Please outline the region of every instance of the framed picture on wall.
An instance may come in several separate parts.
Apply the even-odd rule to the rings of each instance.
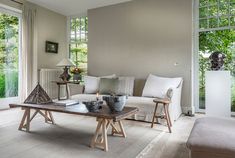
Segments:
[[[46,48],[45,46],[46,50],[45,51],[49,53],[58,53],[58,43],[49,41],[46,41]]]

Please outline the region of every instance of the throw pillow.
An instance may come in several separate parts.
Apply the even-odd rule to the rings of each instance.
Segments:
[[[112,78],[114,79],[106,78],[101,78],[100,80],[99,89],[99,93],[102,94],[116,94],[118,90],[119,81],[118,78]]]
[[[166,97],[166,94],[169,88],[175,89],[176,88],[179,86],[182,80],[182,78],[170,78],[160,77],[150,74],[148,77],[143,90],[142,96],[149,97],[158,97],[162,98]]]
[[[84,81],[85,89],[84,93],[89,94],[94,94],[98,92],[99,88],[100,77],[101,78],[114,78],[117,76],[114,74],[112,75],[99,77],[89,76],[84,76]]]
[[[118,80],[119,78],[119,82],[117,94],[120,95],[124,95],[133,96],[134,82],[135,78],[133,77],[119,77]]]
[[[88,94],[92,94],[97,93],[99,86],[99,80],[101,80],[97,77],[91,76],[84,76],[84,81],[85,89],[84,93]]]

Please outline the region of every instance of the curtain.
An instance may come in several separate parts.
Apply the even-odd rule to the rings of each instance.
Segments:
[[[36,14],[36,7],[31,3],[27,2],[23,4],[22,21],[22,52],[20,55],[20,67],[21,69],[20,74],[20,78],[19,82],[20,82],[19,92],[20,100],[21,102],[25,100],[25,99],[30,93],[36,84],[37,82],[37,35]]]

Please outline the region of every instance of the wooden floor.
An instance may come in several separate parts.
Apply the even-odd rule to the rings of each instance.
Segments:
[[[157,141],[152,143],[152,148],[142,157],[147,158],[154,158],[152,157],[161,158],[189,158],[189,152],[186,146],[186,142],[188,138],[194,123],[197,117],[198,118],[205,116],[201,114],[199,114],[194,117],[182,116],[175,122],[175,123],[172,130],[173,131],[170,135],[170,133],[166,133]],[[163,128],[162,126],[158,128]]]
[[[199,117],[203,117],[203,115],[196,115],[196,117],[191,117],[183,116],[179,118],[177,122],[173,125],[172,131],[171,135],[168,131],[167,127],[162,125],[155,125],[154,128],[158,131],[166,131],[161,134],[161,135],[154,139],[146,147],[137,157],[140,158],[189,158],[188,150],[186,147],[186,142],[191,130],[195,120]],[[22,114],[19,109],[12,109],[14,110],[0,111],[0,135],[1,133],[1,129],[4,129],[14,124],[18,124],[20,120],[19,119],[22,115]],[[146,128],[150,128],[150,124],[142,122],[131,121],[134,125],[138,124],[140,126],[145,126]],[[0,147],[3,147],[5,142],[4,142],[6,138],[5,137],[1,135],[0,138]],[[22,151],[20,155],[24,155],[24,151]],[[14,147],[15,145],[12,141],[12,146]],[[0,153],[0,158],[1,157],[2,153]],[[10,151],[4,151],[7,152],[12,152]]]

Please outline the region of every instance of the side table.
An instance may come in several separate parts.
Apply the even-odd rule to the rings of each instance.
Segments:
[[[152,120],[151,127],[152,129],[155,122],[155,117],[158,121],[158,118],[162,119],[166,119],[169,132],[170,134],[171,132],[171,127],[172,125],[169,113],[169,105],[171,102],[171,100],[167,98],[157,98],[152,101],[155,103],[156,103],[153,117]],[[164,113],[163,115],[159,115],[155,114],[157,113],[158,104],[162,104],[164,109]]]
[[[64,100],[69,99],[70,95],[70,93],[69,89],[68,84],[81,84],[79,82],[67,81],[51,81],[57,84],[58,88],[58,100]],[[60,95],[60,91],[61,85],[65,85],[66,91],[66,98],[64,99],[62,99]]]

